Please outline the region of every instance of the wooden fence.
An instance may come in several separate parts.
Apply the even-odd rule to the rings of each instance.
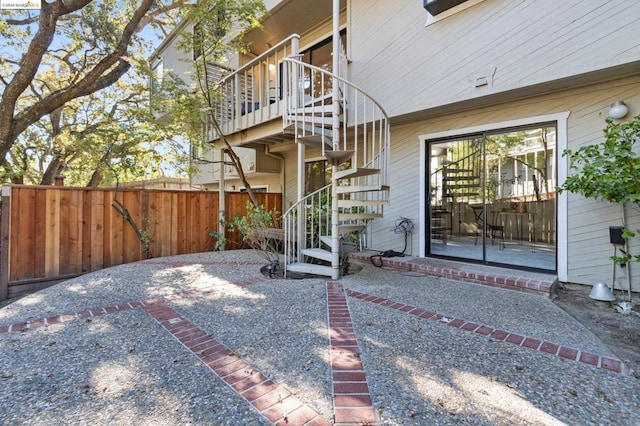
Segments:
[[[143,248],[133,228],[114,208],[114,189],[96,189],[11,185],[2,187],[2,208],[0,226],[0,300],[44,287],[88,272],[143,259]],[[219,229],[218,192],[121,189],[117,191],[117,199],[127,210],[148,243],[149,250],[154,257],[211,251],[216,240],[209,235],[210,231]],[[228,220],[246,212],[247,193],[225,193],[225,209]],[[281,210],[281,194],[255,194],[268,209]],[[241,248],[241,236],[235,233],[227,233],[228,248]]]

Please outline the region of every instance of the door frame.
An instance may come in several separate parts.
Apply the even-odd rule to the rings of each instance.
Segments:
[[[528,117],[520,119],[500,122],[496,122],[470,127],[459,128],[445,131],[423,134],[418,136],[420,147],[420,172],[419,223],[420,229],[427,229],[426,204],[426,193],[428,184],[426,180],[428,169],[427,161],[428,157],[426,148],[428,140],[454,137],[467,134],[493,131],[505,128],[528,126],[548,122],[556,122],[557,140],[556,139],[557,185],[561,185],[566,179],[568,172],[568,160],[561,155],[568,146],[568,120],[570,111],[552,114]],[[568,196],[565,191],[557,195],[557,221],[556,228],[557,260],[557,273],[559,281],[567,281],[568,277]],[[426,248],[427,244],[425,232],[420,232],[419,237],[419,257],[426,257]]]

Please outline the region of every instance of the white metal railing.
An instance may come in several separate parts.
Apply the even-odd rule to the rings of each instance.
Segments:
[[[294,58],[284,58],[286,82],[283,86],[284,92],[285,111],[283,115],[284,127],[294,130],[297,137],[324,135],[328,143],[322,145],[322,155],[328,150],[354,150],[350,168],[373,168],[381,170],[379,174],[364,180],[370,185],[388,185],[388,175],[390,130],[388,116],[380,104],[362,89],[343,78],[335,75],[326,70],[303,62]],[[336,137],[330,131],[330,121],[333,102],[332,93],[339,93],[338,105],[342,125]],[[337,90],[333,91],[333,82],[337,82]]]
[[[284,76],[283,71],[283,61],[286,57],[298,55],[299,43],[299,35],[293,34],[254,59],[223,78],[211,90],[212,108],[211,115],[215,117],[223,133],[228,134],[234,133],[280,117],[282,113]],[[218,139],[219,135],[212,122],[211,117],[207,116],[205,127],[205,137],[207,141]]]
[[[286,211],[283,216],[285,277],[286,275],[286,266],[294,262],[302,261],[302,250],[306,248],[319,247],[322,245],[321,236],[330,234],[331,230],[331,183],[309,194],[305,197],[297,202]]]
[[[352,171],[357,176],[339,180],[338,196],[339,200],[339,226],[365,226],[368,220],[366,215],[382,213],[383,202],[387,200],[387,192],[383,190],[388,184],[390,131],[388,116],[380,104],[360,88],[345,79],[326,70],[303,62],[295,58],[284,58],[284,76],[285,74],[283,127],[294,133],[296,140],[301,137],[320,135],[323,141],[321,145],[322,155],[329,151],[352,151],[351,161],[341,168]],[[285,229],[285,272],[289,264],[303,261],[301,251],[305,248],[321,248],[323,243],[320,237],[331,235],[331,184],[297,201],[283,216],[283,225]],[[333,129],[334,108],[339,108],[340,129]],[[355,172],[360,169],[376,169],[377,173],[361,174]],[[333,98],[336,93],[338,97],[335,103]]]

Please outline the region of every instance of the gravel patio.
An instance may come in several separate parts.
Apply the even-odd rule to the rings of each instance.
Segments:
[[[490,425],[563,425],[640,424],[640,383],[600,340],[546,297],[376,267],[363,261],[361,271],[334,282],[319,278],[299,280],[270,279],[261,274],[262,258],[252,251],[230,251],[152,259],[88,274],[24,297],[0,309],[0,424],[267,425],[271,424]]]

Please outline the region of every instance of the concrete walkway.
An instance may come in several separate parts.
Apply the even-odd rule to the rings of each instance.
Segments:
[[[85,275],[18,300],[0,310],[0,424],[284,424],[291,425],[354,424],[416,425],[435,424],[640,424],[640,384],[606,346],[587,329],[543,296],[416,273],[379,268],[362,261],[362,271],[335,282],[322,279],[288,280],[264,278],[259,269],[265,262],[251,250],[153,259]]]

